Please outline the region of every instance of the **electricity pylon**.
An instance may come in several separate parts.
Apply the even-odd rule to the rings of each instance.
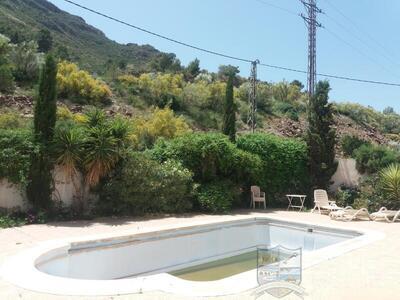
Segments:
[[[307,88],[308,94],[310,98],[314,95],[315,90],[316,76],[316,33],[317,27],[323,27],[317,20],[317,13],[322,13],[322,11],[318,8],[316,4],[316,0],[300,0],[306,9],[307,15],[301,14],[300,15],[305,22],[308,30],[308,65]]]
[[[257,79],[257,64],[259,64],[260,63],[258,59],[251,63],[250,85],[249,96],[249,112],[248,123],[251,128],[252,132],[254,133],[256,126],[256,119],[257,105],[256,101]]]

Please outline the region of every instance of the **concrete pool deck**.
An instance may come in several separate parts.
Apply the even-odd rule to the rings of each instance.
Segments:
[[[400,222],[396,223],[373,222],[369,221],[341,222],[330,220],[328,216],[316,214],[268,210],[264,212],[258,211],[235,211],[234,214],[220,216],[200,215],[188,215],[177,217],[169,217],[154,219],[101,219],[90,221],[63,222],[40,225],[34,225],[5,229],[0,229],[0,266],[10,256],[20,251],[37,245],[41,242],[56,239],[90,236],[100,234],[116,234],[139,233],[164,229],[205,224],[218,221],[238,220],[244,218],[260,216],[281,218],[293,221],[312,223],[319,225],[334,226],[339,228],[361,230],[371,230],[383,233],[384,238],[329,260],[322,262],[303,271],[303,280],[302,285],[305,289],[307,294],[306,299],[398,299],[400,291]],[[152,293],[102,297],[57,296],[29,291],[12,285],[0,278],[0,300],[11,299],[189,299],[186,297],[158,292]],[[254,299],[250,291],[240,295],[221,297],[215,299]],[[283,299],[296,299],[293,295]]]

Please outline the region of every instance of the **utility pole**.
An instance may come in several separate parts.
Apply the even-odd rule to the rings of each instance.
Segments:
[[[307,87],[309,99],[313,96],[315,91],[316,75],[316,33],[317,27],[323,27],[317,20],[317,13],[322,13],[322,11],[318,8],[316,4],[316,0],[300,0],[306,9],[307,15],[301,14],[300,15],[304,20],[308,30],[308,66]]]
[[[258,59],[250,63],[252,64],[251,65],[250,83],[249,98],[249,112],[248,123],[250,126],[253,133],[255,132],[256,124],[256,117],[257,105],[256,100],[257,78],[257,64],[259,64],[260,63]]]

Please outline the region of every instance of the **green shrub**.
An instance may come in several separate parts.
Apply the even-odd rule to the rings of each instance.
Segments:
[[[349,206],[353,206],[355,199],[359,197],[360,192],[358,188],[343,186],[341,186],[336,193],[335,197],[336,199],[337,205],[343,207]]]
[[[196,192],[196,196],[199,208],[203,211],[214,213],[225,213],[229,211],[232,207],[235,202],[238,202],[239,196],[239,190],[233,185],[230,182],[224,181],[220,182],[214,182],[201,185]]]
[[[4,93],[8,93],[12,94],[13,93],[15,89],[15,85],[14,78],[12,74],[11,68],[7,65],[0,65],[0,92]]]
[[[398,164],[391,164],[380,172],[371,174],[367,176],[363,176],[358,188],[359,192],[352,205],[355,208],[368,208],[369,211],[378,211],[382,206],[396,210],[400,209],[400,203],[399,199],[400,193],[400,169]]]
[[[369,143],[355,136],[350,135],[346,135],[342,138],[341,143],[342,150],[345,156],[353,156],[354,151],[364,144]]]
[[[253,155],[237,148],[225,135],[217,133],[190,133],[174,139],[170,141],[159,140],[152,151],[153,157],[160,161],[165,161],[169,159],[178,160],[187,168],[193,172],[195,181],[203,183],[223,179],[228,179],[238,183],[256,182],[259,176],[261,167],[261,160],[257,155]]]
[[[139,215],[147,213],[170,213],[183,212],[189,210],[192,206],[193,188],[192,173],[176,161],[167,161],[161,164],[149,158],[143,153],[133,152],[109,178],[100,189],[98,206],[100,213],[110,213],[122,215]]]
[[[352,119],[356,122],[360,124],[368,124],[374,127],[379,127],[383,114],[376,111],[372,108],[363,106],[359,104],[353,103],[334,103],[333,106],[334,110],[339,113],[347,116]]]
[[[31,154],[38,149],[34,146],[32,134],[28,131],[16,130],[0,130],[0,178],[6,178],[11,182],[17,184],[26,184],[29,170]]]
[[[47,212],[41,211],[35,212],[30,210],[26,212],[17,210],[10,212],[0,212],[0,228],[5,228],[22,226],[28,224],[43,224],[48,222],[50,216]],[[61,220],[60,215],[55,215],[52,219],[56,221]]]
[[[382,122],[382,127],[383,132],[387,133],[398,134],[400,133],[400,117],[398,114],[394,113],[390,114],[385,114],[383,119]]]
[[[273,198],[280,196],[284,193],[295,192],[305,193],[308,189],[307,147],[304,142],[294,139],[283,138],[267,134],[260,133],[243,135],[239,137],[237,143],[238,148],[257,155],[262,159],[262,173],[258,181],[264,191],[268,191],[268,195]]]
[[[361,182],[359,187],[360,191],[359,197],[354,202],[353,206],[356,208],[364,207],[373,212],[378,210],[383,206],[389,209],[396,210],[400,209],[400,202],[398,197],[399,193],[399,167],[395,164],[382,170],[382,172],[377,173],[364,177]]]
[[[34,83],[37,79],[39,74],[39,70],[42,63],[43,57],[41,54],[37,53],[37,43],[34,41],[27,42],[23,42],[19,44],[14,46],[10,54],[10,59],[13,66],[13,74],[17,82]]]
[[[9,215],[4,215],[0,214],[0,228],[5,228],[22,226],[26,224],[27,223],[25,218],[13,217],[15,216]]]
[[[379,171],[383,168],[391,164],[399,161],[400,157],[400,152],[396,151],[384,146],[374,145],[363,145],[356,150],[355,150],[354,154],[356,161],[356,166],[358,170],[362,173],[375,173]]]
[[[352,207],[357,209],[362,208],[366,208],[370,211],[377,211],[380,207],[388,205],[387,199],[383,192],[379,176],[377,173],[371,175],[363,177],[359,185],[359,191],[360,191],[358,195],[354,201]]]
[[[195,122],[196,126],[201,128],[204,129],[213,129],[218,130],[221,126],[222,122],[222,118],[220,114],[214,111],[210,110],[206,110],[195,107],[191,107],[187,109],[188,113],[188,114]]]
[[[17,114],[19,113],[11,112],[5,112],[0,114],[0,129],[16,129],[22,127],[25,122],[23,121],[22,117]]]
[[[299,112],[295,106],[291,103],[287,102],[275,101],[273,107],[273,112],[279,115],[283,115],[286,116],[295,121],[298,121],[299,117]]]

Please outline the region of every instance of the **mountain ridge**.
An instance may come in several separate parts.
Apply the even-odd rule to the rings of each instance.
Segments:
[[[149,45],[138,45],[134,43],[124,44],[120,44],[110,39],[100,30],[91,25],[87,24],[83,18],[69,13],[62,10],[53,4],[46,0],[0,0],[0,33],[4,34],[13,39],[19,39],[26,40],[33,39],[41,29],[46,29],[50,31],[54,40],[55,48],[63,46],[67,47],[73,60],[79,63],[81,67],[96,72],[104,71],[104,65],[106,61],[111,60],[115,62],[124,61],[139,69],[143,68],[155,57],[163,53]]]

